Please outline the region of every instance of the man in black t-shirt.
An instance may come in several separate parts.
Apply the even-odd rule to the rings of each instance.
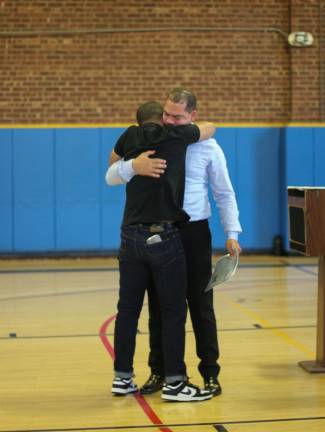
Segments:
[[[148,102],[139,108],[138,116],[140,121],[153,113],[158,117],[141,123],[141,127],[131,126],[122,135],[115,146],[114,151],[117,155],[126,160],[134,158],[146,150],[156,150],[156,156],[168,160],[168,168],[163,176],[155,180],[148,177],[135,176],[127,185],[126,190],[127,194],[123,222],[123,226],[138,223],[148,223],[164,221],[171,221],[175,222],[188,220],[188,216],[182,208],[183,202],[185,179],[185,156],[187,146],[199,140],[200,132],[199,127],[193,124],[179,127],[171,126],[163,126],[161,122],[161,105],[155,102]]]
[[[182,208],[185,177],[185,157],[187,145],[212,136],[215,128],[209,122],[198,125],[166,126],[162,124],[163,107],[158,102],[148,102],[140,107],[137,112],[138,126],[131,126],[122,135],[115,146],[111,156],[111,164],[120,158],[128,159],[135,157],[145,150],[156,150],[156,156],[167,160],[167,168],[164,174],[158,179],[136,176],[128,183],[126,201],[121,232],[121,244],[119,256],[120,284],[118,311],[115,326],[114,342],[115,350],[115,377],[112,388],[112,393],[121,395],[136,392],[138,387],[132,382],[133,370],[133,360],[138,320],[141,310],[146,289],[153,279],[161,309],[162,321],[162,334],[166,387],[162,392],[162,399],[180,401],[197,401],[209,399],[213,396],[207,391],[201,390],[188,381],[184,361],[186,306],[186,267],[184,250],[176,224],[186,222],[189,218]]]

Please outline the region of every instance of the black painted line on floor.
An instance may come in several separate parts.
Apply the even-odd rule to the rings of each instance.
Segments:
[[[0,274],[23,274],[28,273],[26,274],[33,273],[61,273],[88,272],[113,272],[118,271],[118,268],[113,268],[109,267],[105,268],[91,268],[93,267],[88,268],[84,267],[86,268],[56,268],[50,269],[52,268],[40,269],[24,269],[8,270],[10,269],[2,270],[0,268]]]
[[[287,422],[306,421],[325,420],[325,416],[321,416],[317,417],[311,417],[291,418],[286,418],[270,419],[256,420],[258,419],[252,420],[231,421],[227,421],[221,423],[223,424],[228,425],[232,425],[237,424],[235,425],[244,424],[251,424],[272,423]]]
[[[50,339],[71,338],[77,338],[94,337],[98,337],[98,334],[87,334],[67,335],[55,335],[35,336],[19,336],[19,334],[15,333],[16,336],[0,337],[0,340],[12,340],[12,339],[16,340],[37,339]],[[113,336],[113,334],[106,334],[109,336]]]
[[[96,268],[90,267],[78,268],[61,268],[29,269],[11,269],[0,270],[0,274],[31,273],[51,273],[81,272],[117,272],[119,268],[105,267],[100,267]],[[257,268],[296,267],[298,268],[303,267],[317,267],[317,264],[295,264],[282,262],[274,264],[258,263],[252,264],[247,263],[245,264],[239,263],[239,268]]]
[[[13,331],[9,331],[7,336],[0,337],[0,341],[3,340],[19,340],[36,339],[75,338],[94,337],[98,337],[98,334],[83,334],[49,335],[41,335],[21,336],[17,333]],[[261,331],[289,329],[301,329],[316,328],[316,324],[314,325],[306,325],[284,326],[278,326],[266,327],[259,324],[253,324],[252,327],[238,328],[218,329],[218,332],[226,332],[249,331]],[[142,336],[147,336],[150,332],[139,330],[138,334]],[[194,330],[187,330],[186,333],[188,334],[192,334]],[[107,333],[106,336],[113,336],[115,333]],[[10,336],[11,334],[16,336]]]
[[[282,422],[284,423],[289,422],[306,421],[325,420],[325,416],[317,416],[313,417],[284,418],[270,419],[265,419],[261,420],[257,419],[249,420],[240,420],[217,422],[216,423],[212,422],[185,423],[179,424],[154,424],[150,425],[116,426],[89,427],[69,428],[32,429],[22,429],[0,430],[0,432],[69,432],[88,431],[123,430],[146,428],[149,429],[156,429],[160,427],[185,427],[206,426],[227,425],[255,424],[278,423]]]
[[[36,294],[32,294],[21,296],[10,297],[0,298],[0,302],[10,301],[23,300],[29,299],[44,298],[51,297],[66,296],[70,296],[87,294],[100,293],[113,292],[118,291],[118,288],[99,288],[97,289],[92,289],[76,291],[68,291],[56,293]]]
[[[314,272],[309,270],[309,269],[303,267],[308,267],[303,265],[296,266],[298,265],[294,266],[292,267],[294,267],[298,270],[304,273],[309,274],[315,276],[316,276],[318,275],[318,271]],[[315,266],[316,268],[318,267],[316,266]]]
[[[264,330],[274,330],[291,329],[301,329],[312,328],[316,328],[316,324],[312,325],[305,325],[287,326],[271,326],[267,327],[265,326],[261,326],[261,329]]]
[[[57,293],[35,294],[25,295],[21,296],[9,297],[0,298],[0,302],[23,300],[42,298],[50,297],[67,296],[89,294],[95,293],[112,292],[118,291],[118,287],[114,288],[104,288],[84,290],[74,291],[68,291]],[[256,286],[257,283],[270,284],[281,283],[288,278],[278,278],[274,280],[271,278],[266,279],[256,279],[253,281]],[[248,280],[246,281],[242,280],[236,284],[244,285],[251,285],[252,281]],[[304,272],[316,277],[318,275],[308,271]],[[300,278],[289,278],[292,282],[296,280],[302,281]],[[229,287],[227,287],[227,291],[229,291]],[[236,281],[232,284],[235,285]]]
[[[231,332],[244,331],[248,331],[267,330],[265,331],[272,330],[293,329],[299,329],[316,328],[316,324],[312,325],[304,325],[284,326],[276,326],[268,327],[260,325],[255,323],[256,324],[252,324],[252,327],[238,328],[232,328],[218,329],[218,332]]]
[[[250,280],[236,279],[232,281],[227,281],[227,287],[221,287],[221,284],[215,291],[220,292],[232,291],[239,292],[249,289],[255,289],[256,285],[260,284],[263,289],[267,288],[280,289],[282,288],[282,284],[288,282],[288,278],[286,277],[274,279],[268,278]],[[299,282],[300,283],[313,281],[313,279],[317,279],[317,275],[313,273],[313,278],[306,278],[302,279],[301,277],[290,277],[290,283]],[[251,287],[253,283],[255,287]]]
[[[271,264],[273,263],[268,264],[264,263],[240,263],[239,262],[238,267],[245,268],[270,268],[275,267],[273,268],[286,267],[317,267],[317,264],[312,263],[308,264],[309,263],[303,264],[288,263],[282,262],[284,263]]]

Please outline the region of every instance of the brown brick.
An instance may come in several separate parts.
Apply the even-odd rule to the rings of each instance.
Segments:
[[[231,31],[177,31],[169,29],[163,32],[122,32],[68,36],[0,37],[0,123],[70,123],[121,123],[134,122],[134,112],[137,106],[145,100],[155,98],[162,101],[168,89],[179,84],[189,87],[199,95],[199,116],[216,122],[299,121],[316,121],[320,119],[320,105],[325,95],[320,95],[320,66],[318,0],[253,0],[246,2],[239,0],[194,0],[190,2],[183,0],[123,0],[116,2],[109,0],[67,0],[63,1],[45,0],[17,1],[1,0],[0,5],[0,27],[2,31],[36,30],[118,29],[200,27],[224,27]],[[310,31],[315,36],[315,44],[309,48],[290,48],[281,33],[256,31],[246,32],[239,29],[266,29],[272,27],[287,33],[298,30]]]

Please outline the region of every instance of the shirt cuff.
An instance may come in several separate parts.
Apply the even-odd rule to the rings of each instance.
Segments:
[[[129,182],[133,177],[136,174],[133,168],[133,167],[132,163],[133,159],[131,159],[127,161],[121,161],[118,168],[118,172],[120,176],[125,182]]]
[[[238,241],[238,234],[240,234],[236,231],[229,231],[225,234],[227,234],[227,239],[232,239]]]

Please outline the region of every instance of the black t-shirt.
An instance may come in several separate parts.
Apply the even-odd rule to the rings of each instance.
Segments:
[[[147,123],[142,126],[131,126],[121,135],[116,144],[114,150],[117,154],[126,160],[136,157],[143,152],[149,150],[155,150],[153,157],[166,159],[167,167],[164,174],[157,178],[135,175],[126,187],[126,201],[123,220],[123,226],[138,223],[151,223],[165,221],[187,221],[189,217],[186,212],[182,209],[185,183],[185,158],[187,146],[199,140],[200,132],[196,125],[186,125],[176,126],[166,125],[162,126],[155,123]]]

